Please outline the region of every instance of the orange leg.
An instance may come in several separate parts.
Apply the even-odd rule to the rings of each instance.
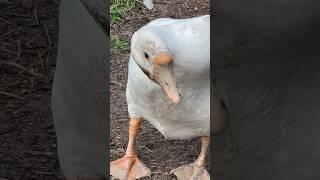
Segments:
[[[129,140],[127,148],[125,155],[121,158],[110,163],[110,174],[113,176],[122,180],[131,180],[140,178],[145,176],[149,176],[151,173],[150,169],[148,168],[138,159],[136,151],[136,140],[138,132],[138,128],[139,129],[141,124],[142,118],[131,118],[129,124]]]
[[[199,156],[197,160],[196,160],[194,164],[194,168],[193,173],[190,179],[198,179],[196,178],[201,177],[204,172],[202,172],[206,169],[204,169],[205,165],[205,160],[207,152],[207,148],[208,148],[210,142],[210,138],[208,137],[203,137],[201,138],[202,144],[201,151]]]
[[[201,150],[200,154],[198,158],[194,163],[184,166],[178,168],[171,171],[171,173],[175,174],[178,178],[180,180],[210,180],[210,177],[206,169],[205,168],[205,160],[207,152],[207,149],[209,145],[210,141],[210,137],[206,136],[202,137],[201,138],[201,144],[202,142]]]

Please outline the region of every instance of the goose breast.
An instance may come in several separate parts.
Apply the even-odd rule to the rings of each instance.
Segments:
[[[157,129],[168,139],[186,139],[204,135],[209,135],[210,131],[210,44],[209,40],[210,36],[210,19],[209,15],[181,20],[169,19],[159,19],[152,22],[141,29],[141,34],[145,30],[153,30],[160,34],[167,45],[173,57],[174,67],[174,71],[176,75],[177,84],[182,96],[181,102],[177,104],[172,103],[167,97],[159,85],[151,81],[143,72],[130,56],[129,63],[128,82],[126,91],[129,115],[132,116],[141,116],[151,123]]]

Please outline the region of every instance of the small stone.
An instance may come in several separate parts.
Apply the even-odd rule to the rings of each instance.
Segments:
[[[33,6],[33,0],[23,0],[22,5],[23,7],[27,9],[31,9]]]
[[[153,9],[154,5],[153,0],[145,0],[143,1],[145,6],[150,10]]]
[[[119,157],[123,155],[125,152],[126,151],[122,148],[118,148],[116,149],[112,149],[110,150],[110,154],[114,155],[115,156],[119,156]]]

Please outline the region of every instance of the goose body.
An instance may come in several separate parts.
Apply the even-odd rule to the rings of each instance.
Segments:
[[[128,80],[126,92],[129,115],[131,117],[142,117],[148,121],[168,139],[186,139],[201,136],[209,136],[210,130],[210,37],[210,15],[185,19],[178,19],[163,18],[155,20],[151,22],[136,32],[132,38],[132,49],[136,48],[134,42],[139,40],[139,38],[144,38],[144,33],[154,33],[166,44],[173,58],[174,74],[177,82],[176,86],[181,94],[181,102],[175,105],[166,95],[162,88],[157,84],[150,80],[137,64],[134,59],[134,55],[132,53],[129,60]]]
[[[179,180],[190,179],[208,180],[211,178],[205,168],[205,158],[210,138],[210,37],[210,15],[185,19],[177,19],[163,18],[155,20],[151,22],[134,33],[131,40],[131,51],[128,69],[128,78],[126,94],[130,119],[129,124],[129,139],[127,149],[125,155],[121,158],[112,162],[110,166],[110,174],[120,179],[136,179],[151,175],[150,169],[139,160],[136,150],[136,142],[138,131],[143,118],[149,122],[168,139],[188,139],[196,137],[201,137],[202,147],[198,158],[194,163],[177,168],[171,171]]]

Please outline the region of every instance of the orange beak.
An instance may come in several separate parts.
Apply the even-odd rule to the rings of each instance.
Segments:
[[[176,80],[173,71],[173,59],[171,55],[165,54],[160,54],[155,57],[154,61],[153,70],[151,78],[152,79],[161,85],[161,86],[169,98],[176,104],[180,102],[181,98],[180,92],[178,90],[176,86]]]

